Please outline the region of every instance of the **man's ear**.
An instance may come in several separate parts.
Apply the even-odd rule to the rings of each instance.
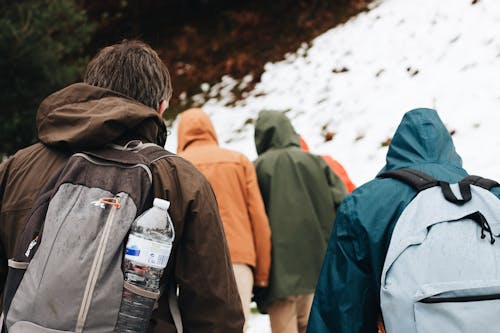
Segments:
[[[162,116],[163,112],[167,109],[168,105],[168,102],[166,100],[162,100],[159,105],[158,110],[157,110],[160,116]]]

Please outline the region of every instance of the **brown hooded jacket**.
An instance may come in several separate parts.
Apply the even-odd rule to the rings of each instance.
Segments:
[[[123,144],[132,139],[138,139],[144,142],[163,143],[166,129],[161,118],[156,111],[136,101],[116,92],[79,83],[70,86],[46,98],[40,106],[37,116],[38,135],[40,142],[22,150],[0,165],[0,206],[1,278],[5,279],[7,259],[11,256],[16,238],[24,224],[41,187],[57,172],[73,151],[102,147],[110,143]],[[155,161],[152,165],[154,196],[169,200],[171,204],[169,211],[173,221],[176,234],[171,259],[164,273],[164,280],[174,277],[179,289],[179,307],[185,332],[241,333],[244,319],[231,265],[229,254],[214,194],[208,182],[190,163],[174,155]],[[176,332],[169,309],[166,291],[159,300],[159,306],[153,316],[150,332]]]

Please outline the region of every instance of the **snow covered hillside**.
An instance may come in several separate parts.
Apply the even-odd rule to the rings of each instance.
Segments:
[[[499,121],[500,115],[500,0],[386,0],[375,2],[371,10],[318,37],[309,45],[305,44],[295,53],[287,55],[282,62],[267,64],[260,84],[243,100],[231,106],[225,106],[232,99],[231,90],[244,82],[237,82],[228,77],[212,87],[202,86],[211,96],[223,95],[222,99],[212,98],[205,102],[203,109],[211,115],[222,146],[242,151],[251,159],[255,158],[252,121],[262,109],[286,110],[296,129],[308,142],[313,152],[329,154],[343,163],[354,182],[359,185],[373,178],[384,164],[387,147],[383,145],[390,139],[405,112],[418,107],[435,108],[453,135],[457,150],[464,160],[464,165],[468,172],[500,180],[499,158],[496,154],[500,149]],[[267,316],[253,315],[250,325],[250,333],[270,333]],[[175,124],[167,143],[167,149],[176,151]],[[332,140],[325,141],[328,132],[334,135]]]
[[[392,136],[404,112],[417,107],[436,108],[449,130],[454,132],[454,142],[468,172],[500,179],[500,170],[495,152],[500,148],[500,138],[497,127],[500,117],[500,9],[500,0],[479,0],[474,5],[472,0],[386,0],[374,3],[372,10],[362,14],[316,38],[309,46],[305,43],[296,53],[286,55],[284,61],[267,64],[261,82],[245,99],[231,106],[224,106],[232,99],[231,89],[246,82],[237,82],[228,77],[212,87],[203,86],[212,96],[223,95],[222,99],[210,98],[203,107],[211,116],[223,146],[243,151],[251,159],[256,157],[251,120],[263,109],[286,110],[298,132],[303,135],[315,153],[328,153],[343,163],[353,179],[358,185],[372,178],[383,165],[387,148],[382,145]],[[167,149],[176,150],[175,125],[167,144]],[[335,134],[331,141],[324,142],[327,131]]]

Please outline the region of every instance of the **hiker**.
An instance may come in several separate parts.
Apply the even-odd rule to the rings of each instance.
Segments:
[[[191,162],[202,172],[211,184],[216,196],[233,265],[236,281],[244,310],[246,320],[248,320],[253,287],[267,287],[271,260],[271,237],[269,224],[260,192],[254,167],[252,163],[241,153],[219,147],[217,136],[214,127],[207,114],[200,109],[190,109],[181,113],[178,125],[178,142],[177,153]]]
[[[344,184],[348,193],[352,193],[352,192],[356,187],[348,175],[345,169],[339,162],[328,155],[320,155],[330,167],[335,174],[337,174]],[[299,136],[300,144],[302,149],[308,152],[310,152],[309,146],[303,138],[302,136]]]
[[[273,333],[284,333],[305,332],[314,291],[328,240],[335,216],[336,209],[345,196],[345,188],[338,176],[333,173],[324,160],[301,149],[299,139],[290,121],[281,111],[261,111],[255,125],[255,143],[258,156],[255,165],[260,189],[263,197],[272,232],[272,260],[269,287],[263,290],[256,290],[255,297],[260,311],[269,313]]]
[[[154,143],[164,147],[167,130],[161,116],[167,107],[172,93],[171,82],[168,70],[155,51],[142,41],[124,41],[100,50],[87,66],[83,82],[71,85],[49,96],[41,103],[37,115],[38,143],[21,150],[0,165],[0,217],[1,269],[2,287],[5,280],[7,259],[11,258],[16,240],[26,221],[41,188],[55,175],[72,153],[107,147],[111,144],[123,145],[134,140],[139,140],[146,144]],[[244,319],[217,205],[212,189],[201,173],[185,160],[173,154],[153,161],[151,167],[153,197],[170,201],[169,213],[174,224],[175,238],[170,259],[163,273],[162,286],[172,281],[178,289],[178,304],[184,332],[242,333]],[[165,291],[157,302],[158,307],[150,323],[150,332],[176,332],[169,306],[169,299]],[[67,246],[72,246],[73,241],[69,241]]]
[[[444,197],[444,189],[468,176],[463,168],[461,158],[456,151],[451,137],[435,110],[427,109],[415,109],[405,114],[391,141],[386,158],[386,163],[378,177],[365,184],[345,199],[338,211],[317,287],[308,327],[309,333],[375,333],[382,326],[378,319],[381,313],[381,302],[385,302],[383,307],[383,318],[388,333],[401,332],[416,332],[415,325],[432,325],[417,331],[428,332],[441,330],[447,332],[457,331],[472,332],[453,321],[454,330],[432,321],[444,313],[450,314],[443,308],[449,305],[437,302],[428,308],[430,316],[423,321],[413,312],[423,303],[418,303],[417,296],[424,294],[402,288],[404,284],[411,284],[421,279],[427,284],[432,276],[443,272],[441,268],[457,261],[461,274],[453,273],[451,279],[456,281],[475,270],[466,271],[462,266],[471,261],[485,268],[478,270],[485,281],[497,273],[495,267],[475,258],[483,258],[472,245],[482,241],[479,234],[486,229],[486,225],[478,226],[468,220],[465,224],[474,234],[460,233],[464,237],[469,237],[466,243],[449,231],[444,233],[436,251],[428,249],[425,259],[393,252],[389,258],[388,249],[417,251],[429,232],[429,238],[431,234],[451,225],[460,224],[445,223],[436,228],[431,224],[418,226],[448,211],[440,206],[456,209],[469,209],[467,205],[454,204]],[[419,182],[428,176],[441,181],[428,188],[426,195],[437,194],[423,204],[418,205],[426,196],[406,181],[394,179],[390,174],[399,174],[408,167]],[[444,255],[446,246],[453,243],[457,238],[461,243],[451,253],[472,253],[474,260],[466,260],[466,255],[455,258],[451,255]],[[481,320],[481,314],[476,311],[462,318],[466,321],[472,317]],[[482,246],[488,251],[494,250],[489,241],[490,234]],[[455,221],[463,216],[459,211],[453,218],[439,221]],[[490,321],[484,320],[484,325],[493,327],[491,333],[497,329]],[[407,231],[407,236],[393,241],[391,237],[398,236]],[[406,301],[397,305],[402,295],[407,295]],[[442,260],[439,264],[430,266],[431,260]],[[496,196],[500,196],[500,188],[492,189]],[[402,277],[392,279],[389,275],[399,273]],[[486,314],[489,306],[485,304],[481,312]],[[456,309],[460,309],[460,303],[451,303]],[[406,266],[397,266],[407,258]],[[451,265],[444,272],[454,272]],[[390,292],[389,298],[380,296]],[[489,192],[490,199],[497,200]],[[472,193],[480,192],[475,188]],[[426,185],[419,190],[426,190]],[[472,301],[467,306],[474,306]]]

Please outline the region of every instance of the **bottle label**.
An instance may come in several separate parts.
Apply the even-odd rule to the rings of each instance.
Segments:
[[[162,269],[166,267],[170,254],[173,245],[169,243],[161,243],[151,240],[146,239],[130,234],[128,240],[126,247],[125,258],[132,261],[155,268]]]

